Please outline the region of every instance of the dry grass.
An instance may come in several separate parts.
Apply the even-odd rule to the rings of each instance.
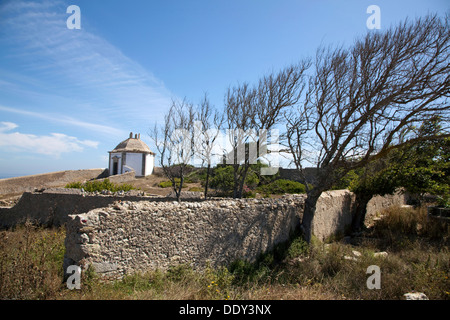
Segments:
[[[0,234],[0,298],[5,299],[51,299],[56,297],[61,292],[63,271],[62,264],[64,253],[64,243],[65,233],[64,229],[44,229],[35,227],[32,223],[28,222],[24,225],[19,227],[12,231],[2,231]]]
[[[158,270],[129,276],[117,281],[107,283],[100,281],[95,273],[88,271],[83,274],[81,290],[68,290],[62,280],[62,266],[64,251],[64,229],[40,229],[29,223],[16,229],[0,232],[0,299],[151,299],[178,300],[261,300],[272,299],[295,300],[379,299],[402,299],[404,293],[412,291],[424,292],[430,299],[450,299],[450,254],[448,249],[449,227],[427,219],[425,210],[391,208],[383,213],[384,218],[378,222],[359,239],[358,243],[353,245],[336,242],[328,244],[316,240],[308,247],[298,239],[263,256],[257,263],[251,264],[244,261],[237,262],[227,268],[208,268],[201,272],[182,265],[163,272]],[[369,265],[378,265],[381,271],[381,289],[369,290],[366,285],[367,277],[366,270]],[[387,257],[374,256],[374,252],[387,251]]]

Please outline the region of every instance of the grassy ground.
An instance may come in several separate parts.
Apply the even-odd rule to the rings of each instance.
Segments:
[[[115,282],[103,283],[94,272],[83,272],[81,290],[68,290],[62,276],[65,229],[41,229],[28,223],[13,230],[0,232],[0,299],[219,299],[262,299],[402,299],[404,293],[414,291],[423,292],[431,299],[450,299],[450,277],[449,226],[427,220],[425,209],[392,208],[383,213],[384,218],[379,221],[352,245],[341,242],[323,243],[315,240],[308,246],[300,239],[278,246],[273,252],[265,254],[254,265],[244,261],[237,261],[230,266],[217,269],[208,268],[201,272],[192,270],[189,266],[177,266],[165,272],[156,271],[128,276]],[[369,276],[366,272],[369,265],[379,266],[381,271],[381,289],[368,290],[366,283]],[[388,256],[377,256],[373,253],[386,251]]]

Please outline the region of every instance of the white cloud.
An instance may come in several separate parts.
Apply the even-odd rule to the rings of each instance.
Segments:
[[[170,103],[171,94],[160,80],[136,62],[124,55],[122,51],[104,39],[96,35],[89,26],[89,21],[85,20],[82,12],[82,30],[69,30],[66,26],[66,20],[69,15],[65,12],[69,2],[57,0],[39,2],[14,0],[6,2],[0,9],[0,31],[2,43],[6,44],[8,48],[12,48],[9,54],[22,62],[22,66],[33,74],[38,74],[40,81],[45,81],[49,84],[48,88],[56,94],[76,96],[77,101],[88,101],[95,104],[96,110],[108,117],[131,123],[143,120],[146,114],[149,120],[155,120]],[[74,111],[61,109],[66,112]]]
[[[85,147],[94,148],[98,148],[98,142],[89,140],[80,140],[74,137],[59,133],[52,133],[49,135],[45,135],[39,136],[31,134],[26,134],[18,132],[10,132],[18,127],[18,125],[10,122],[0,122],[0,149],[10,152],[25,152],[41,154],[59,157],[62,153],[79,152],[83,151]]]
[[[0,132],[9,131],[14,129],[18,127],[18,125],[14,123],[10,122],[0,122],[1,126],[0,127]]]
[[[130,131],[143,132],[156,120],[160,120],[166,108],[171,102],[172,93],[165,87],[164,83],[139,63],[132,59],[123,51],[103,37],[91,23],[81,4],[82,30],[68,30],[66,24],[68,6],[76,3],[70,0],[0,0],[0,154],[7,154],[8,162],[2,168],[19,166],[14,157],[37,159],[36,154],[45,155],[39,166],[53,165],[52,157],[64,156],[64,161],[74,154],[100,149],[98,141],[116,141],[127,136]],[[82,161],[97,163],[100,152],[92,152],[93,157],[88,157]],[[26,116],[35,121],[26,120],[30,127],[18,126]],[[49,124],[55,129],[50,130],[46,128]],[[1,122],[6,119],[12,122]]]
[[[65,116],[54,116],[42,113],[17,109],[4,106],[0,105],[0,111],[3,111],[27,116],[42,119],[44,120],[67,125],[75,126],[87,129],[105,134],[116,136],[123,136],[126,132],[113,127],[83,121],[75,119],[71,117]]]

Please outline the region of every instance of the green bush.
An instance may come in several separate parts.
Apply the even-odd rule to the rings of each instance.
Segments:
[[[228,192],[232,191],[234,187],[233,168],[232,166],[222,166],[224,167],[219,167],[215,168],[213,174],[210,179],[209,184],[211,188],[220,190],[226,192]]]
[[[291,259],[292,259],[296,257],[301,256],[308,253],[309,249],[308,243],[306,241],[299,237],[299,238],[294,239],[290,245],[287,252],[287,257]]]
[[[167,188],[172,187],[172,182],[170,180],[166,180],[159,183],[159,187],[163,188]],[[180,178],[174,178],[175,182],[177,187],[179,187],[181,180]],[[186,187],[185,183],[190,183],[190,181],[185,179],[184,178],[183,184],[183,188]]]
[[[159,187],[164,188],[172,187],[172,182],[170,181],[163,181],[159,183]]]
[[[67,184],[64,188],[70,188],[83,189],[88,192],[96,192],[94,191],[100,192],[106,190],[113,192],[122,191],[129,191],[135,189],[131,184],[118,184],[112,183],[109,179],[105,178],[107,179],[101,180],[88,181],[84,183],[76,182]]]
[[[230,165],[225,166],[219,166],[214,169],[209,181],[209,185],[212,189],[216,189],[221,191],[225,193],[232,193],[234,188],[234,168]],[[258,176],[253,170],[249,170],[246,177],[244,184],[243,197],[254,197],[254,193],[250,192],[258,185],[260,181]]]
[[[294,194],[305,193],[306,191],[305,185],[299,182],[284,179],[280,179],[270,183],[266,185],[259,186],[257,189],[258,192],[268,194],[286,194],[284,193]]]

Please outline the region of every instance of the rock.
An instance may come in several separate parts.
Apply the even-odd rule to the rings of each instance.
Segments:
[[[99,214],[99,216],[107,218],[110,214],[106,211],[100,211]]]
[[[352,252],[354,256],[359,257],[362,255],[359,251],[353,250]]]
[[[412,292],[408,293],[405,293],[404,296],[406,300],[429,300],[427,296],[423,293],[419,292]]]
[[[77,244],[84,244],[89,242],[89,238],[87,234],[85,233],[83,233],[79,235],[76,241]]]
[[[388,253],[383,251],[384,252],[380,252],[374,253],[374,257],[380,257],[384,258],[388,256]]]
[[[114,271],[116,271],[118,268],[117,264],[113,263],[105,262],[98,263],[94,262],[92,265],[97,273],[104,273]]]
[[[359,260],[355,257],[352,257],[345,255],[344,258],[346,260],[358,261]]]

